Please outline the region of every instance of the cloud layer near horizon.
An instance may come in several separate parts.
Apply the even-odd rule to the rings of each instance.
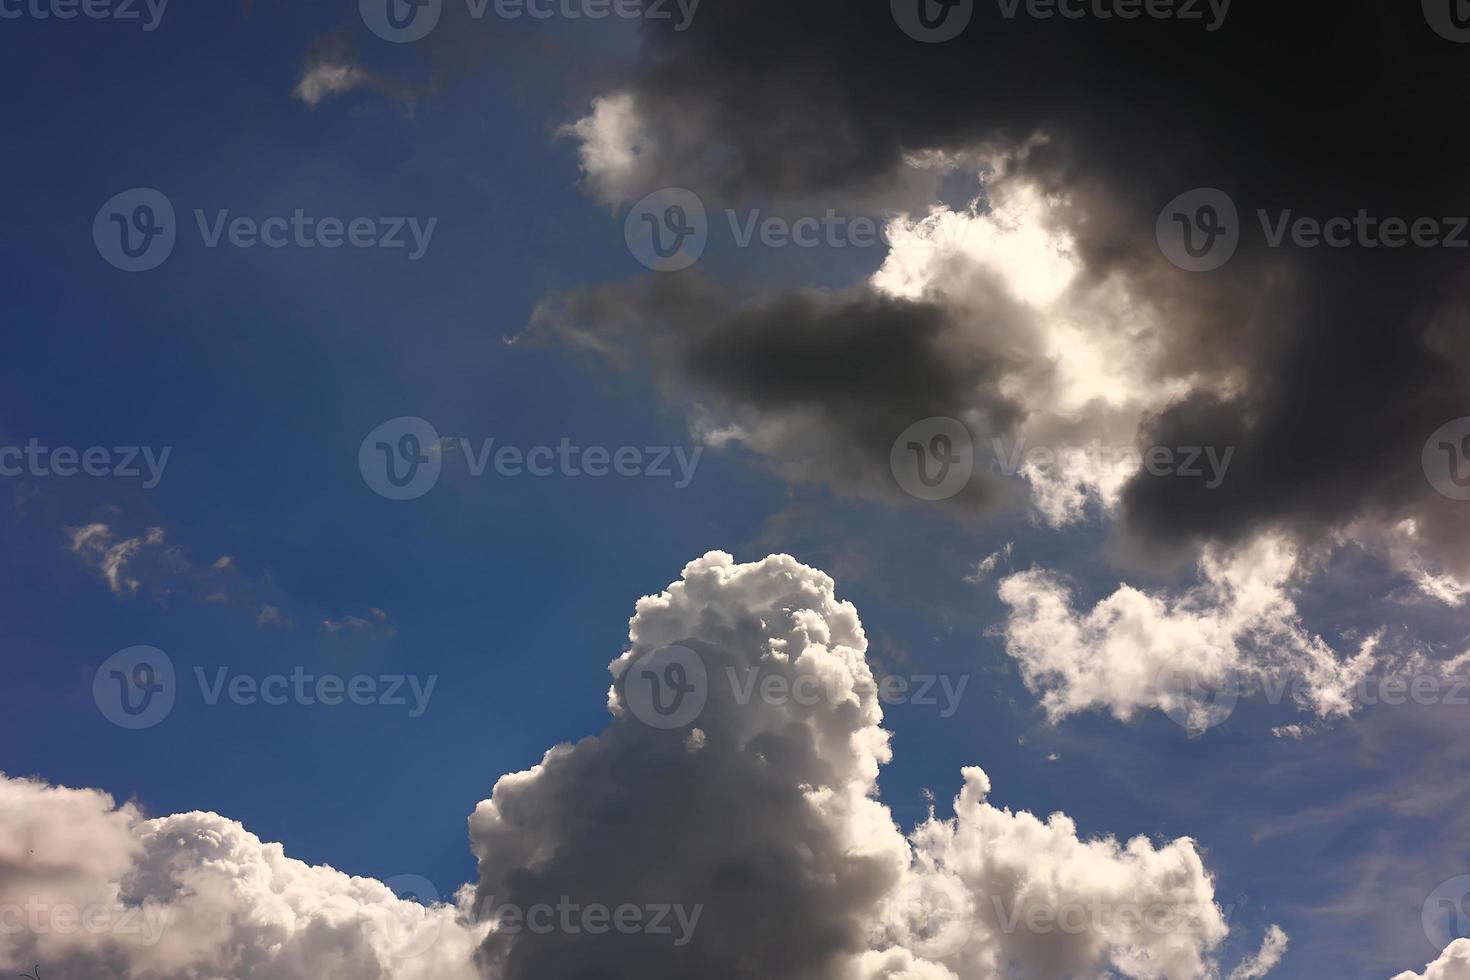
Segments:
[[[95,790],[70,790],[22,779],[0,778],[0,907],[42,907],[45,926],[0,933],[0,964],[21,969],[42,961],[72,972],[167,980],[204,978],[519,977],[605,975],[828,978],[1044,978],[1071,971],[1111,969],[1117,976],[1206,980],[1220,975],[1215,956],[1229,929],[1197,847],[1189,840],[1085,838],[1065,814],[1041,818],[994,805],[989,777],[978,767],[966,768],[952,819],[930,817],[905,838],[877,796],[877,778],[890,752],[860,619],[826,575],[783,555],[746,565],[714,551],[690,563],[667,591],[639,600],[626,652],[612,663],[611,724],[603,734],[553,748],[537,768],[503,777],[469,820],[481,880],[450,905],[425,906],[399,897],[381,883],[299,863],[222,816],[198,812],[151,819]],[[702,907],[690,941],[680,946],[661,934],[546,934],[507,930],[495,910],[564,900],[585,904]],[[631,711],[619,678],[649,652],[677,642],[699,653],[708,670],[708,701],[698,718],[673,731],[649,727]],[[819,677],[826,696],[815,701],[740,699],[730,677]],[[62,928],[57,909],[113,909],[104,929]],[[1273,963],[1284,940],[1271,933],[1253,963]],[[153,927],[134,932],[118,925],[124,910]]]

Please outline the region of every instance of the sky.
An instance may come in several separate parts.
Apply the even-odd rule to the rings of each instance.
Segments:
[[[0,0],[7,152],[1,156],[0,559],[0,972],[50,979],[686,977],[844,980],[1470,978],[1470,750],[1470,309],[1463,80],[1470,28],[1457,0],[1290,10],[1256,0],[862,0],[444,0],[190,5],[174,0]]]

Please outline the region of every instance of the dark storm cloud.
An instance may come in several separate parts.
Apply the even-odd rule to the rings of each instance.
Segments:
[[[1004,433],[1013,425],[1017,408],[996,390],[1006,357],[998,345],[977,345],[940,304],[895,299],[866,288],[764,294],[732,293],[699,278],[678,276],[579,291],[542,306],[528,334],[532,338],[555,336],[571,343],[599,348],[616,359],[647,352],[672,396],[691,399],[743,430],[738,440],[765,454],[785,477],[802,482],[822,481],[861,496],[905,500],[890,470],[890,453],[897,435],[923,418],[967,416],[971,431]],[[1022,333],[1026,312],[998,297],[986,313],[994,339]],[[973,507],[996,503],[1011,489],[982,470],[970,483],[960,501]]]
[[[1237,1],[1215,31],[1204,20],[1100,18],[1091,12],[1079,19],[1003,16],[999,2],[978,2],[967,30],[946,44],[921,44],[897,28],[889,3],[705,0],[687,31],[648,20],[642,68],[615,91],[633,97],[645,135],[636,169],[644,188],[681,184],[723,203],[765,199],[866,200],[905,183],[905,154],[1030,145],[1014,174],[1072,198],[1064,220],[1088,276],[1126,275],[1141,297],[1167,311],[1174,328],[1164,367],[1177,374],[1210,362],[1237,367],[1242,381],[1228,396],[1194,397],[1152,421],[1141,443],[1237,445],[1238,458],[1224,487],[1208,492],[1192,481],[1139,476],[1125,493],[1124,514],[1130,528],[1159,543],[1238,538],[1272,523],[1308,534],[1364,516],[1387,521],[1410,517],[1463,539],[1467,518],[1428,487],[1418,461],[1423,443],[1439,425],[1470,413],[1470,363],[1466,357],[1467,248],[1271,246],[1258,210],[1274,223],[1282,216],[1453,219],[1470,213],[1464,84],[1470,49],[1439,36],[1418,3],[1290,4]],[[1240,209],[1241,245],[1232,261],[1213,272],[1185,273],[1162,261],[1153,231],[1162,208],[1177,195],[1196,187],[1220,187]],[[826,377],[822,389],[837,401],[858,398],[868,375],[860,360],[846,377]],[[750,349],[778,328],[746,316],[729,345]],[[750,376],[744,390],[759,403],[763,377]]]

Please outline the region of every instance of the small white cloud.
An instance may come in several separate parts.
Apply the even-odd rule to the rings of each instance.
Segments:
[[[373,82],[373,76],[355,64],[332,61],[319,61],[307,65],[293,93],[294,97],[314,108],[328,97],[344,93]]]
[[[292,625],[291,620],[283,616],[281,610],[276,606],[267,604],[262,607],[257,617],[257,625],[262,626],[271,626],[288,627]]]
[[[350,614],[337,618],[327,618],[322,621],[321,628],[330,633],[382,630],[388,636],[396,635],[396,627],[392,626],[390,614],[381,608],[373,607],[368,611],[372,619]]]
[[[1279,964],[1288,946],[1288,936],[1278,925],[1270,925],[1258,952],[1252,957],[1238,965],[1229,975],[1228,980],[1260,980]]]
[[[1293,597],[1299,552],[1285,537],[1267,534],[1235,550],[1208,549],[1199,564],[1201,584],[1178,595],[1151,594],[1125,584],[1088,611],[1074,610],[1070,591],[1060,578],[1037,568],[1012,575],[1001,581],[998,595],[1011,608],[1004,629],[1007,651],[1017,661],[1027,688],[1042,694],[1042,704],[1052,721],[1083,711],[1103,708],[1125,722],[1141,710],[1160,708],[1183,717],[1194,708],[1187,695],[1192,691],[1234,690],[1236,684],[1300,675],[1303,704],[1321,718],[1345,716],[1354,710],[1353,688],[1379,663],[1378,636],[1366,638],[1355,655],[1341,659],[1322,639],[1302,626]],[[1189,715],[1187,728],[1212,723]],[[1178,687],[1160,681],[1185,676]]]
[[[71,539],[70,550],[81,557],[84,562],[102,574],[114,594],[124,596],[134,594],[140,587],[140,581],[128,573],[128,566],[143,546],[162,543],[162,532],[156,528],[150,529],[145,538],[131,538],[115,541],[113,532],[107,524],[95,523],[81,527],[70,527],[67,531]]]
[[[970,584],[982,584],[995,569],[1002,560],[1010,560],[1014,542],[1008,542],[1003,548],[991,554],[977,563],[973,572],[962,580]]]

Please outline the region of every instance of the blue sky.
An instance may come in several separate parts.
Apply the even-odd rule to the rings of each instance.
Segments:
[[[669,377],[642,357],[623,364],[570,342],[519,340],[543,300],[583,287],[657,279],[629,254],[621,209],[590,190],[576,138],[558,132],[639,58],[637,33],[625,23],[490,21],[463,26],[471,41],[393,45],[372,36],[351,4],[187,6],[174,0],[153,32],[123,21],[21,19],[0,24],[8,142],[1,233],[6,357],[0,359],[0,445],[171,447],[163,478],[24,476],[0,478],[0,640],[9,668],[0,695],[0,771],[136,800],[150,815],[216,811],[303,861],[370,878],[422,874],[445,896],[477,876],[464,821],[501,775],[532,767],[548,748],[607,728],[608,664],[626,650],[635,601],[676,581],[684,564],[714,549],[747,563],[781,551],[830,574],[863,617],[871,659],[890,671],[970,679],[954,715],[913,703],[884,710],[895,754],[880,776],[881,798],[905,832],[927,816],[926,789],[946,817],[964,765],[985,767],[997,806],[1073,817],[1081,835],[1195,840],[1232,927],[1219,959],[1230,965],[1252,954],[1272,923],[1293,937],[1275,977],[1386,977],[1437,956],[1420,927],[1420,903],[1441,880],[1470,870],[1452,781],[1468,708],[1369,705],[1316,726],[1312,713],[1247,695],[1226,722],[1194,737],[1154,707],[1124,719],[1094,708],[1049,721],[1008,650],[998,580],[1035,566],[1066,576],[1084,610],[1126,583],[1159,594],[1198,583],[1192,555],[1160,564],[1131,561],[1105,508],[1055,528],[1023,508],[969,512],[846,491],[827,479],[786,480],[773,454],[751,444],[706,445],[687,488],[663,478],[472,475],[452,449],[436,487],[416,500],[387,501],[362,478],[358,448],[372,429],[400,416],[427,419],[442,437],[531,446],[696,447],[695,417]],[[1452,655],[1467,633],[1459,610],[1385,598],[1406,587],[1403,570],[1368,545],[1334,552],[1294,596],[1304,630],[1343,647],[1381,627],[1396,641]],[[240,214],[437,218],[427,250],[204,247],[193,209]],[[263,674],[306,672],[438,677],[421,717],[394,706],[205,704],[193,673]],[[856,287],[883,265],[888,248],[738,249],[716,229],[697,275],[747,291]],[[159,268],[130,275],[103,261],[90,230],[103,201],[136,186],[159,189],[177,210],[178,244]],[[177,705],[161,725],[119,730],[93,701],[93,672],[114,652],[138,644],[166,650],[180,676]],[[323,44],[414,98],[410,108],[368,83],[309,107],[292,91]],[[116,586],[74,534],[100,524],[111,542],[142,541]],[[996,571],[972,583],[976,563],[1012,544]],[[1293,722],[1316,727],[1301,740],[1271,732]],[[845,211],[884,216],[885,207],[846,200]]]

